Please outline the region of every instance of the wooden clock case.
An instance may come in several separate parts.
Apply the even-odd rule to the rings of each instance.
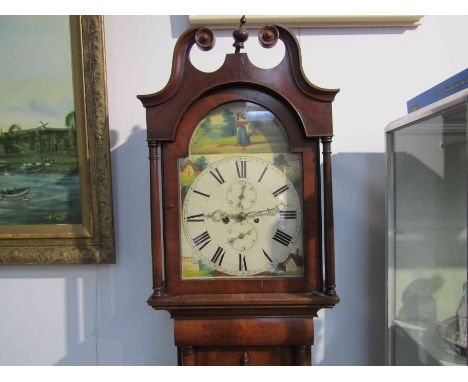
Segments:
[[[273,47],[280,38],[285,45],[285,55],[280,64],[271,69],[263,69],[253,66],[246,53],[239,53],[248,35],[242,18],[240,28],[233,32],[235,53],[227,55],[222,67],[211,73],[201,72],[192,65],[189,58],[191,48],[196,44],[203,50],[210,50],[214,44],[214,34],[206,27],[189,29],[178,39],[175,49],[171,76],[166,88],[154,94],[138,96],[146,109],[150,168],[153,279],[153,292],[147,303],[154,308],[169,311],[174,321],[174,333],[179,365],[310,365],[313,340],[313,320],[319,309],[332,307],[340,301],[335,291],[331,168],[332,110],[331,104],[338,90],[329,90],[316,87],[307,80],[302,70],[299,44],[291,32],[279,25],[264,26],[259,32],[260,43],[266,48]],[[235,101],[247,101],[260,105],[273,113],[286,130],[291,152],[302,153],[304,195],[303,209],[304,251],[304,278],[238,278],[215,280],[185,280],[181,278],[179,185],[178,180],[178,158],[188,155],[190,139],[197,125],[203,117],[218,106]],[[323,170],[320,174],[320,140],[323,146]],[[323,202],[321,198],[321,184],[323,184]]]

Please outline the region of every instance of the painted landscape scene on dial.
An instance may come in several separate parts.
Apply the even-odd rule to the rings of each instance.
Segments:
[[[290,153],[288,138],[282,126],[273,113],[258,105],[248,102],[232,102],[216,108],[201,120],[193,134],[190,144],[190,156],[179,159],[180,204],[182,212],[187,193],[197,178],[209,167],[218,162],[235,157],[250,158],[257,158],[270,164],[279,170],[292,184],[300,201],[303,197],[302,166],[302,154]],[[181,237],[182,257],[182,278],[189,279],[223,277],[234,277],[210,266],[197,255],[190,245],[186,237]],[[256,277],[302,277],[304,273],[302,234],[300,239],[290,248],[289,252],[282,261],[266,271],[252,275]],[[183,216],[181,216],[181,227],[184,226]],[[226,183],[234,180],[226,179]]]
[[[233,102],[218,107],[208,114],[198,125],[192,137],[190,148],[190,154],[212,154],[229,153],[233,154],[258,153],[268,153],[275,152],[280,153],[289,151],[289,145],[287,136],[279,121],[270,111],[256,104],[248,102]]]

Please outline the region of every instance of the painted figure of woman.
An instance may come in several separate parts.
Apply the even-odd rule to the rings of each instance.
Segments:
[[[243,114],[244,113],[237,113],[237,145],[244,147],[249,145],[250,144],[250,140],[249,135],[247,131],[247,125],[248,123]]]

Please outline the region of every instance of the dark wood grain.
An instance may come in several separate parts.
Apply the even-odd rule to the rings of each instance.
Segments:
[[[239,52],[247,36],[242,24],[235,34],[236,53],[227,55],[224,64],[215,72],[207,73],[197,70],[190,61],[190,50],[195,43],[203,50],[210,50],[214,44],[214,35],[208,28],[191,28],[176,41],[171,76],[164,90],[152,94],[138,96],[146,109],[147,134],[150,151],[150,167],[153,277],[153,293],[147,303],[154,308],[168,310],[175,321],[174,332],[179,365],[310,365],[313,336],[313,320],[319,309],[332,307],[340,301],[335,290],[333,227],[333,207],[331,177],[332,102],[338,90],[320,88],[308,81],[303,72],[299,45],[293,34],[280,25],[266,26],[259,34],[261,45],[271,47],[280,39],[285,44],[286,53],[280,64],[271,69],[262,69],[253,65],[246,54]],[[289,152],[301,154],[303,173],[303,220],[304,276],[293,278],[270,277],[185,280],[181,278],[180,217],[178,169],[179,158],[189,155],[189,143],[197,125],[210,111],[224,104],[237,101],[254,103],[272,112],[285,129],[289,143]],[[323,145],[323,169],[324,203],[321,202],[320,139]],[[161,175],[158,170],[158,151],[161,156]]]
[[[211,110],[225,103],[240,100],[253,102],[274,111],[276,117],[285,128],[289,139],[291,152],[301,153],[303,158],[303,190],[304,198],[303,205],[304,223],[303,227],[304,249],[307,254],[305,278],[248,279],[233,278],[227,282],[223,280],[182,280],[181,275],[181,257],[175,255],[166,257],[166,273],[172,276],[167,280],[168,294],[180,294],[217,293],[292,292],[319,291],[323,289],[321,277],[321,238],[320,231],[321,221],[320,196],[318,192],[319,174],[317,170],[317,148],[319,143],[317,139],[305,140],[298,125],[299,121],[296,114],[279,100],[270,94],[250,89],[230,87],[213,91],[198,100],[181,116],[177,132],[178,139],[165,144],[163,150],[163,168],[165,174],[177,174],[179,170],[178,165],[178,158],[188,156],[190,139],[198,123]],[[165,179],[166,196],[164,202],[164,214],[166,253],[180,254],[180,240],[181,230],[179,217],[181,213],[179,204],[178,177],[172,176]]]
[[[192,364],[194,358],[197,365],[233,365],[244,366],[267,365],[311,365],[311,354],[310,349],[313,342],[313,319],[294,318],[226,319],[188,319],[176,319],[174,329],[176,346],[182,350],[182,359],[178,362],[183,365]]]
[[[153,308],[168,310],[173,318],[218,317],[305,317],[311,318],[316,317],[318,309],[331,308],[339,302],[339,298],[335,296],[329,296],[322,293],[248,293],[244,294],[198,294],[153,296],[147,301]]]
[[[248,346],[242,347],[227,347],[212,346],[208,347],[195,347],[194,351],[195,355],[196,365],[201,366],[263,366],[267,365],[272,366],[290,366],[294,365],[293,358],[294,356],[292,347],[284,346],[268,346],[252,347]]]
[[[277,28],[273,25],[267,25],[260,29],[258,35],[259,41],[261,45],[265,48],[270,48],[275,47],[279,39],[279,32]]]
[[[190,50],[194,43],[198,28],[189,29],[179,38],[175,49],[171,77],[167,85],[162,91],[152,94],[138,96],[147,110],[148,139],[173,141],[180,117],[191,104],[208,92],[219,87],[242,86],[246,88],[261,89],[277,95],[282,101],[295,109],[299,119],[303,122],[302,126],[306,137],[332,136],[331,103],[339,90],[334,89],[325,89],[315,86],[307,80],[302,69],[300,49],[297,40],[288,30],[281,26],[275,25],[286,48],[286,53],[280,64],[271,69],[264,69],[254,66],[245,53],[227,55],[223,66],[216,71],[211,73],[201,72],[192,65],[189,58]]]
[[[334,227],[332,191],[332,178],[331,155],[331,137],[322,137],[323,149],[323,173],[324,195],[324,224],[325,246],[325,293],[328,295],[336,295],[335,272],[334,238]]]
[[[179,365],[184,366],[196,366],[197,362],[195,356],[195,350],[193,346],[185,346],[180,348],[180,353],[181,357],[179,359]]]
[[[293,365],[296,366],[310,366],[311,362],[311,347],[306,345],[299,345],[293,347]]]
[[[153,266],[153,288],[155,296],[162,296],[165,291],[165,287],[163,277],[162,239],[160,234],[161,230],[160,194],[159,179],[159,147],[160,145],[158,141],[148,140],[150,167],[151,218],[151,234]]]
[[[222,318],[208,319],[192,319],[176,319],[174,324],[175,338],[175,344],[178,346],[240,346],[244,345],[255,346],[275,346],[312,344],[313,340],[313,319],[293,318],[235,318],[228,320]]]

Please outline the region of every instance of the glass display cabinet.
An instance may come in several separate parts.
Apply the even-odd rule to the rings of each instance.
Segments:
[[[464,90],[395,121],[386,127],[388,179],[387,188],[387,319],[387,362],[391,365],[466,365],[467,327],[467,114],[468,90]]]

